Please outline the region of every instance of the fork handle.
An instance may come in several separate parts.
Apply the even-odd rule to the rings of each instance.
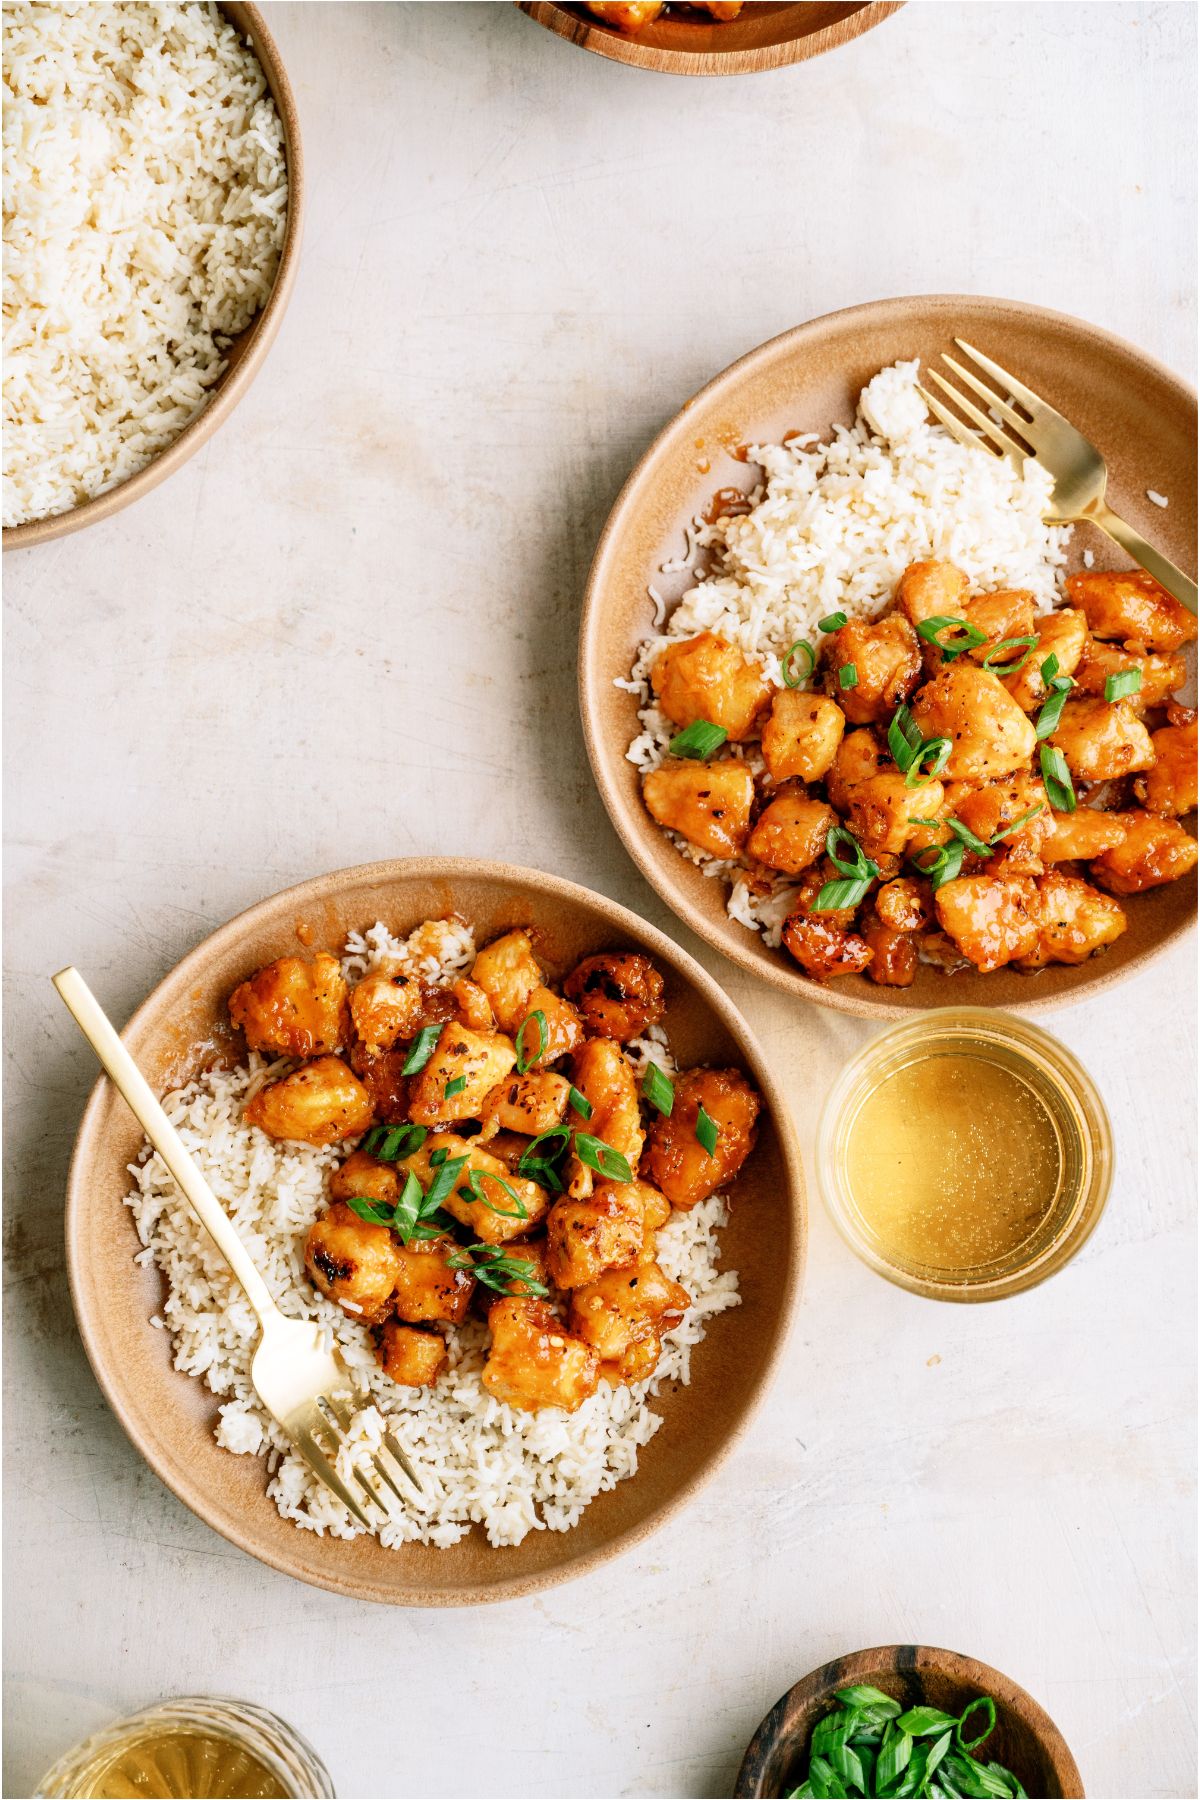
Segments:
[[[277,1313],[277,1306],[264,1280],[227,1215],[114,1028],[78,970],[69,966],[53,976],[53,985],[185,1197],[239,1281],[262,1324]]]
[[[1197,585],[1145,540],[1137,532],[1106,505],[1102,503],[1097,507],[1089,510],[1085,516],[1100,527],[1157,581],[1194,615],[1197,611]]]

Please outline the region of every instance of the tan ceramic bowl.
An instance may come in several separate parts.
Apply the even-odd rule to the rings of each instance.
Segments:
[[[735,1784],[737,1800],[784,1795],[801,1782],[811,1730],[832,1705],[836,1691],[852,1685],[876,1686],[908,1707],[925,1704],[958,1716],[977,1695],[990,1695],[996,1706],[996,1727],[977,1754],[985,1761],[994,1759],[1015,1773],[1030,1797],[1083,1797],[1082,1777],[1067,1744],[1049,1716],[1025,1690],[998,1671],[973,1658],[937,1648],[907,1645],[865,1650],[830,1662],[798,1682],[762,1721],[746,1753]]]
[[[123,1038],[157,1093],[179,1084],[234,1046],[224,1005],[234,986],[261,964],[306,944],[337,949],[350,931],[382,919],[397,932],[454,909],[472,921],[482,941],[518,924],[532,927],[543,958],[557,975],[587,953],[630,944],[648,951],[667,978],[667,1029],[681,1062],[742,1066],[766,1101],[756,1147],[733,1188],[732,1218],[722,1237],[722,1265],[739,1270],[743,1304],[715,1318],[692,1360],[692,1385],[661,1397],[662,1428],[640,1455],[638,1473],[595,1501],[572,1532],[533,1532],[518,1548],[490,1549],[478,1529],[450,1550],[411,1546],[388,1552],[370,1538],[349,1543],[324,1539],[282,1520],[266,1496],[264,1462],[219,1450],[212,1437],[218,1402],[201,1383],[174,1371],[167,1334],[148,1325],[163,1299],[159,1273],[133,1264],[138,1241],[123,1198],[142,1138],[134,1119],[105,1078],[96,1085],[84,1115],[68,1183],[66,1245],[73,1299],[81,1336],[98,1381],[133,1444],[176,1496],[229,1541],[285,1573],[345,1595],[402,1605],[465,1605],[520,1595],[584,1572],[650,1533],[714,1471],[762,1398],[785,1338],[802,1271],[805,1235],[804,1177],[783,1097],[753,1036],[716,983],[673,942],[623,908],[580,887],[528,870],[465,860],[383,862],[328,874],[276,895],[229,922],[186,956],[134,1015]]]
[[[736,20],[717,22],[698,13],[668,13],[631,35],[604,24],[582,5],[560,5],[551,0],[518,0],[521,11],[569,41],[606,58],[658,72],[708,76],[757,72],[812,58],[853,40],[899,9],[904,0],[872,0],[868,3],[826,3],[822,0],[803,0],[797,4],[750,0]]]
[[[145,494],[183,465],[224,423],[250,387],[278,331],[294,285],[301,242],[304,189],[302,148],[294,95],[274,41],[257,5],[230,2],[219,7],[241,34],[249,38],[261,64],[283,128],[289,181],[288,215],[283,246],[273,288],[265,306],[229,348],[227,369],[215,385],[207,406],[168,447],[143,468],[112,489],[65,512],[3,529],[3,550],[25,548],[60,537],[106,519]]]
[[[752,488],[758,473],[731,454],[741,444],[778,441],[789,431],[828,433],[834,422],[851,422],[860,389],[878,369],[899,359],[933,359],[960,334],[1040,391],[1104,451],[1110,472],[1109,497],[1114,508],[1183,568],[1194,573],[1196,526],[1196,399],[1194,391],[1163,366],[1106,332],[1064,315],[1013,302],[958,295],[887,300],[818,318],[747,354],[697,394],[653,443],[629,478],[604,528],[590,572],[581,624],[579,676],[583,725],[592,767],[612,821],[638,866],[668,904],[709,944],[785,991],[843,1011],[881,1018],[936,1006],[997,1006],[1018,1010],[1066,1005],[1124,977],[1187,930],[1196,912],[1195,875],[1128,902],[1128,930],[1110,951],[1076,968],[1052,967],[1031,976],[1008,970],[947,976],[924,965],[910,989],[879,988],[865,974],[819,983],[805,976],[784,950],[768,950],[760,936],[726,915],[724,886],[679,855],[642,804],[638,774],[624,753],[638,731],[636,699],[613,684],[629,673],[638,645],[653,629],[646,583],[653,582],[669,603],[683,590],[687,577],[659,575],[660,564],[682,552],[684,527],[722,487]],[[1074,531],[1072,567],[1092,548],[1097,567],[1126,565],[1109,541],[1090,527]],[[1170,497],[1165,512],[1146,499],[1148,487]]]

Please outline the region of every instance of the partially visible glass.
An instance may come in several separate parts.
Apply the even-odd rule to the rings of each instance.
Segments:
[[[59,1760],[44,1777],[36,1792],[50,1800],[232,1800],[331,1800],[335,1791],[327,1771],[310,1744],[274,1714],[249,1703],[228,1699],[187,1697],[154,1704],[97,1732]]]

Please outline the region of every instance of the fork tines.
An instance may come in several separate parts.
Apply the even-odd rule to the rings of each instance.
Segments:
[[[354,1408],[343,1398],[325,1394],[302,1409],[300,1415],[289,1422],[287,1429],[301,1455],[359,1523],[372,1532],[391,1520],[406,1499],[402,1483],[405,1479],[420,1493],[423,1487],[407,1455],[391,1433],[385,1433],[378,1449],[350,1467],[357,1492],[353,1491],[336,1469],[337,1458],[353,1420]],[[382,1516],[370,1516],[371,1506]]]
[[[985,412],[935,369],[927,373],[976,429],[970,429],[959,416],[923,388],[918,387],[931,412],[959,442],[986,449],[1009,460],[1019,471],[1029,455],[1034,454],[1029,426],[1040,417],[1059,418],[1040,398],[997,364],[959,337],[954,340],[963,353],[991,375],[1003,391],[1024,407],[1031,418],[1024,417],[1013,404],[948,353],[942,353],[942,360],[954,373],[960,382],[986,404]]]

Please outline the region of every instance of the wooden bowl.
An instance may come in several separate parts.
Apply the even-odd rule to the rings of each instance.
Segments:
[[[288,215],[276,278],[266,304],[227,350],[227,367],[211,391],[207,405],[164,450],[148,464],[115,487],[68,511],[3,529],[3,550],[21,549],[58,538],[105,519],[144,495],[184,464],[221,426],[247,392],[278,332],[295,281],[301,243],[304,191],[302,146],[293,92],[276,45],[257,5],[230,2],[219,7],[243,37],[248,37],[260,62],[282,124],[289,183]]]
[[[853,40],[899,10],[904,0],[873,0],[869,3],[826,3],[822,0],[803,0],[797,4],[777,4],[751,0],[735,20],[720,23],[697,13],[667,13],[632,35],[603,24],[582,5],[561,5],[549,0],[518,0],[520,10],[558,35],[598,55],[641,68],[673,74],[710,76],[757,72],[809,59]]]
[[[759,1726],[747,1750],[733,1789],[737,1798],[784,1795],[801,1782],[812,1728],[833,1706],[835,1691],[853,1685],[874,1685],[909,1707],[924,1704],[958,1715],[977,1695],[989,1695],[995,1703],[998,1722],[979,1755],[1000,1762],[1017,1776],[1031,1797],[1084,1796],[1082,1778],[1069,1748],[1052,1720],[1026,1691],[997,1670],[973,1658],[927,1646],[899,1645],[867,1650],[832,1661],[803,1678],[780,1699]]]
[[[742,444],[779,441],[788,431],[828,433],[834,422],[851,422],[860,389],[877,370],[899,359],[932,359],[963,335],[1042,393],[1100,447],[1108,459],[1110,502],[1180,566],[1194,572],[1196,527],[1196,395],[1168,369],[1114,336],[1070,317],[1015,302],[966,296],[925,296],[882,301],[818,318],[748,353],[699,392],[656,439],[626,482],[601,535],[588,581],[581,625],[579,676],[583,729],[597,784],[615,826],[638,866],[668,904],[709,944],[785,991],[843,1011],[879,1018],[946,1005],[1041,1009],[1072,1003],[1126,976],[1185,932],[1195,916],[1195,875],[1127,902],[1128,930],[1109,951],[1075,968],[1054,965],[1034,975],[1004,969],[985,976],[973,971],[950,977],[923,965],[910,989],[876,987],[865,974],[819,983],[806,976],[784,950],[768,950],[760,936],[727,916],[723,881],[708,876],[678,853],[642,805],[638,772],[624,754],[639,729],[636,698],[613,684],[628,675],[639,645],[654,629],[646,585],[652,581],[670,604],[688,584],[687,576],[662,576],[659,565],[682,552],[685,527],[721,487],[752,488],[758,472],[732,454]],[[1090,548],[1100,568],[1128,563],[1107,539],[1088,526],[1072,535],[1072,568]],[[1148,501],[1147,488],[1170,496],[1167,511]]]
[[[587,953],[628,944],[648,951],[667,978],[667,1029],[682,1063],[710,1062],[744,1067],[764,1097],[758,1143],[734,1187],[732,1217],[722,1237],[722,1262],[740,1271],[742,1305],[714,1318],[692,1361],[692,1384],[659,1397],[664,1424],[640,1455],[638,1473],[595,1500],[572,1532],[533,1531],[519,1547],[491,1549],[478,1529],[447,1551],[419,1545],[386,1551],[373,1539],[325,1540],[282,1519],[265,1493],[265,1463],[221,1451],[212,1436],[218,1401],[201,1383],[173,1370],[168,1334],[148,1324],[164,1298],[160,1274],[132,1262],[139,1247],[130,1212],[122,1203],[142,1140],[135,1120],[104,1077],[86,1107],[69,1176],[65,1236],[72,1294],[82,1340],[102,1390],[134,1445],[175,1495],[228,1540],[284,1573],[346,1595],[407,1606],[466,1605],[520,1595],[568,1579],[629,1547],[661,1524],[716,1469],[762,1398],[784,1342],[804,1263],[805,1213],[803,1174],[785,1102],[753,1036],[714,980],[668,938],[607,898],[537,872],[465,860],[383,862],[325,875],[267,899],[228,923],[190,952],[145,1001],[126,1027],[123,1039],[158,1093],[176,1086],[234,1048],[224,1005],[234,986],[261,964],[305,945],[338,949],[350,931],[382,919],[396,932],[456,909],[474,924],[481,941],[520,924],[533,928],[543,958],[557,975]]]

